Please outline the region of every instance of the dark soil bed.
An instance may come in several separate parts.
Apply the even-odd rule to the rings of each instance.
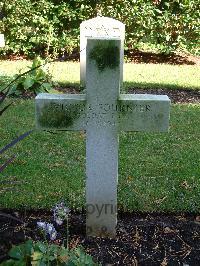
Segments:
[[[167,54],[163,53],[146,52],[141,50],[135,49],[130,49],[127,51],[125,51],[125,55],[127,59],[128,62],[136,63],[155,64],[162,64],[183,65],[200,65],[200,56],[194,55],[188,53],[182,52],[177,53],[177,52]],[[59,57],[58,56],[57,61],[79,61],[80,59],[80,53],[76,48],[71,55],[67,54],[65,56]],[[14,55],[12,54],[8,56],[1,56],[0,59],[15,61],[20,60],[27,59],[25,60],[31,59],[24,55]]]
[[[118,218],[117,235],[116,239],[100,238],[96,237],[86,237],[85,232],[85,213],[72,213],[70,216],[69,229],[70,235],[69,239],[71,248],[82,245],[88,254],[92,255],[95,260],[103,265],[157,265],[165,266],[168,265],[187,265],[196,266],[200,265],[200,216],[193,214],[156,214],[126,213],[119,213]],[[23,211],[1,210],[8,215],[0,215],[0,261],[7,259],[7,252],[12,245],[21,243],[25,240],[30,238],[34,240],[40,239],[36,225],[36,221],[51,221],[52,217],[51,213],[44,210]],[[63,239],[66,239],[67,228],[65,223],[60,228],[58,237],[55,243],[61,243]],[[10,218],[9,215],[13,215],[16,219]]]
[[[140,88],[129,88],[127,93],[140,94],[146,94],[144,93],[151,94],[156,94],[161,95],[163,94],[168,95],[171,100],[172,103],[200,103],[200,92],[199,90],[195,90],[177,89],[154,89],[148,88],[144,89]],[[78,89],[71,87],[65,88],[60,87],[56,88],[56,89],[63,92],[64,93],[69,93],[73,94],[80,93],[78,90]]]
[[[174,53],[168,54],[161,53],[157,54],[152,52],[148,52],[136,50],[129,50],[126,54],[130,62],[137,63],[142,63],[149,64],[147,63],[158,64],[163,64],[182,65],[200,65],[200,57],[189,54],[183,53],[178,54]]]
[[[127,93],[140,94],[149,94],[168,95],[172,103],[200,103],[200,92],[199,90],[173,89],[154,89],[148,88],[144,89],[140,88],[129,88],[127,92]],[[56,87],[55,89],[64,93],[67,94],[67,93],[72,94],[78,94],[80,93],[79,89],[78,89],[74,87]],[[32,93],[24,93],[24,94],[20,96],[20,98],[27,99],[33,98],[37,96]],[[0,99],[3,95],[4,94],[0,92]]]
[[[128,93],[143,93],[156,94],[160,95],[164,94],[168,95],[171,100],[172,103],[200,103],[200,91],[188,90],[182,90],[178,89],[174,90],[170,89],[143,89],[137,88],[139,89],[134,89],[130,88],[128,91]]]

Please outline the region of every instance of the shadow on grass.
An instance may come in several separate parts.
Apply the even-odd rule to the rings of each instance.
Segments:
[[[130,89],[158,89],[177,90],[186,90],[191,91],[189,90],[196,91],[200,91],[200,86],[181,86],[174,84],[167,83],[163,83],[149,82],[150,83],[142,82],[125,82],[127,81],[123,82],[123,86],[121,88],[121,92],[127,93]],[[80,83],[76,82],[70,82],[64,83],[66,82],[61,83],[59,82],[56,87],[60,90],[66,89],[79,91],[83,91],[83,88],[81,88]]]
[[[122,91],[126,92],[130,89],[139,89],[137,88],[146,89],[161,89],[182,90],[193,90],[197,91],[200,90],[200,86],[192,86],[194,87],[188,86],[181,86],[174,84],[164,83],[148,82],[150,83],[144,82],[123,82],[123,86]]]
[[[163,64],[180,65],[194,65],[199,61],[198,57],[185,55],[180,55],[173,53],[168,54],[160,53],[147,52],[135,50],[128,50],[128,52],[125,52],[125,55],[127,55],[129,59],[130,60],[135,63],[158,64],[165,63]]]

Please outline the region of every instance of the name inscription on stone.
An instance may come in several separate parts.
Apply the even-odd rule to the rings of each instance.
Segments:
[[[86,97],[83,95],[75,95],[65,96],[55,95],[53,100],[48,94],[42,94],[36,97],[37,126],[42,129],[53,129],[55,128],[63,130],[87,130],[88,125],[99,127],[103,126],[107,127],[112,126],[116,126],[119,130],[130,131],[134,131],[167,132],[169,125],[169,106],[170,102],[167,96],[145,95],[121,95],[117,101],[105,102],[100,102],[97,98],[95,103],[87,103]]]
[[[97,124],[106,125],[116,125],[116,122],[114,118],[116,117],[116,112],[118,117],[119,118],[123,118],[124,116],[125,115],[133,113],[138,113],[138,114],[151,112],[152,108],[153,107],[149,104],[136,104],[132,105],[126,104],[114,104],[104,103],[102,104],[100,103],[94,106],[90,105],[85,106],[84,104],[72,104],[74,105],[59,103],[52,103],[50,109],[51,107],[51,111],[56,113],[56,111],[65,113],[66,112],[69,117],[81,117],[86,120],[85,121],[86,125],[91,121]]]
[[[87,111],[96,113],[96,110],[98,110],[98,113],[106,114],[109,112],[133,112],[150,112],[151,110],[151,105],[149,104],[144,104],[146,105],[139,104],[131,105],[125,104],[121,105],[104,103],[103,104],[99,103],[99,104],[94,107],[93,107],[90,105],[87,106]],[[81,112],[81,113],[85,111],[85,105],[83,104],[73,104],[70,108],[70,105],[68,104],[66,105],[62,103],[58,104],[59,103],[53,103],[52,106],[53,109],[64,110],[69,110],[70,112],[77,111]]]

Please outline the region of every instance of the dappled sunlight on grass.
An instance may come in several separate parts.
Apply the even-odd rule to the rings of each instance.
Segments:
[[[125,87],[136,87],[153,88],[157,87],[162,88],[181,88],[200,89],[200,66],[192,65],[178,65],[156,64],[136,64],[128,63],[124,65],[124,75]]]
[[[144,88],[149,87],[169,88],[173,89],[178,88],[200,89],[200,66],[194,65],[179,65],[157,64],[141,64],[125,63],[124,66],[124,88],[131,87],[140,87]],[[54,63],[48,64],[50,72],[53,76],[53,80],[63,86],[71,86],[76,85],[80,83],[80,62],[52,62]],[[20,69],[27,70],[27,66],[31,66],[31,61],[21,60],[17,61],[0,61],[0,76],[11,76],[17,73]]]
[[[129,133],[121,132],[120,137],[119,164],[119,183],[118,190],[119,208],[126,210],[157,211],[199,211],[200,201],[200,175],[199,171],[200,159],[200,127],[199,123],[200,111],[200,104],[176,104],[171,107],[170,129],[169,133],[147,133],[135,132]],[[49,207],[65,197],[71,207],[82,209],[85,203],[85,132],[60,132],[56,134],[36,131],[0,158],[1,163],[11,154],[17,154],[17,158],[0,176],[0,180],[6,180],[13,176],[19,181],[25,181],[25,184],[15,185],[12,190],[1,193],[0,207],[18,207],[23,206],[28,208],[35,207]],[[10,107],[2,117],[0,123],[1,147],[20,134],[34,127],[35,122],[34,105],[34,100],[17,100],[14,106]]]

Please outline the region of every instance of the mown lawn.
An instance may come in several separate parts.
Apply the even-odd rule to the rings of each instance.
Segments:
[[[125,90],[131,87],[139,87],[145,88],[149,87],[160,88],[169,88],[174,89],[178,88],[191,89],[200,89],[200,66],[194,65],[178,65],[156,64],[141,64],[125,63],[124,66],[124,82],[123,86]],[[74,86],[79,87],[80,79],[79,75],[80,71],[80,64],[77,62],[57,62],[49,64],[49,68],[50,72],[53,76],[53,80],[58,83],[65,86]],[[0,61],[0,83],[2,80],[1,76],[12,76],[20,70],[27,70],[27,66],[31,66],[31,61],[20,60],[18,61]]]
[[[161,134],[145,133],[120,133],[118,202],[120,209],[132,211],[138,210],[143,211],[200,211],[200,125],[199,121],[200,113],[200,105],[190,104],[171,105],[170,132]],[[35,131],[29,137],[18,144],[7,153],[2,155],[0,160],[2,164],[12,153],[17,154],[17,158],[0,176],[0,208],[14,208],[37,208],[50,207],[61,199],[67,200],[70,207],[80,209],[85,206],[85,137],[84,132],[63,132],[55,134]],[[34,111],[34,100],[16,100],[14,106],[10,107],[0,120],[0,148],[20,134],[34,127],[35,122]],[[17,181],[24,182],[20,185]]]

